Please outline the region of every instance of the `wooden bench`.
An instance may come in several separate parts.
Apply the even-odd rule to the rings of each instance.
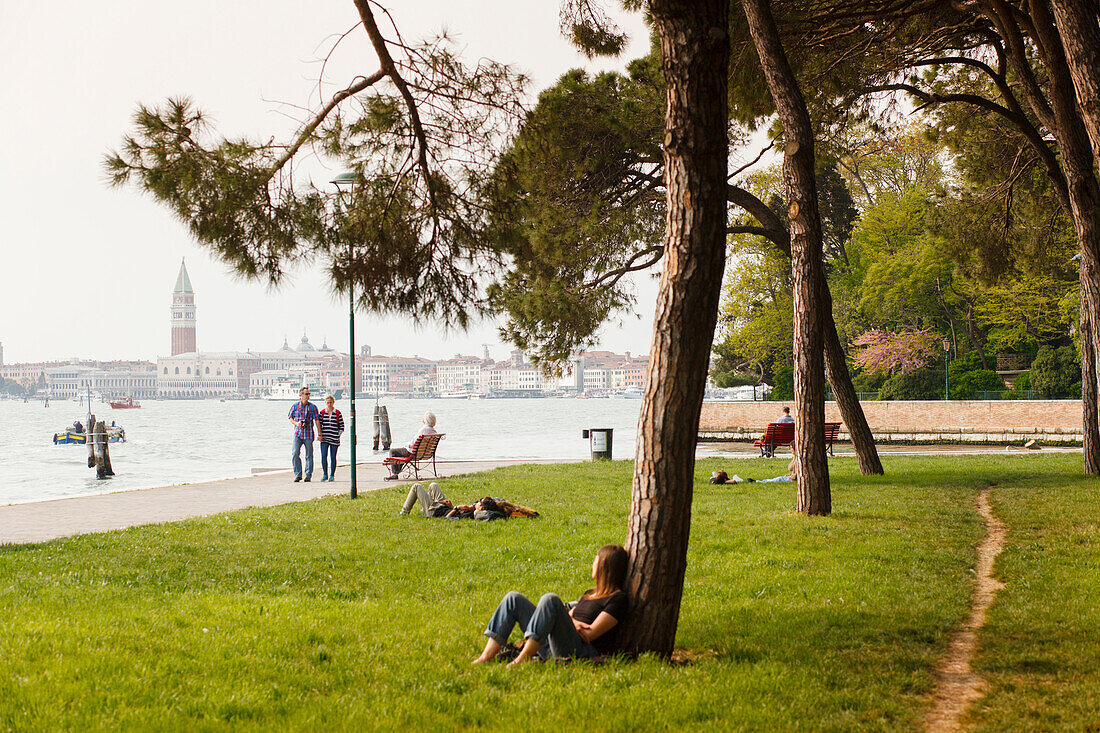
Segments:
[[[762,457],[774,457],[776,448],[792,445],[794,440],[794,423],[770,423],[762,437],[754,442],[754,447],[760,447]],[[829,454],[833,456],[834,444],[838,438],[841,422],[825,422],[824,426],[825,430],[825,440]]]
[[[762,457],[774,457],[776,448],[792,445],[794,439],[795,425],[792,421],[788,423],[769,423],[763,436],[752,444],[760,448]]]
[[[438,476],[436,466],[436,451],[439,441],[446,435],[441,433],[427,435],[419,435],[415,441],[408,457],[400,457],[390,456],[383,460],[383,466],[400,466],[397,475],[411,471],[414,479],[420,480],[420,469],[427,471],[429,461],[433,478]]]
[[[830,455],[833,455],[833,446],[838,437],[841,422],[824,422],[825,432],[825,440]]]

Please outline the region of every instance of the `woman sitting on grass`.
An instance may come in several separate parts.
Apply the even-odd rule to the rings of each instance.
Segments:
[[[478,664],[493,660],[506,644],[514,627],[518,624],[524,635],[524,644],[512,664],[519,664],[528,661],[537,654],[542,659],[553,657],[592,658],[612,654],[617,651],[618,625],[628,617],[629,601],[624,589],[629,555],[621,545],[608,544],[600,548],[593,562],[592,574],[597,586],[585,592],[572,610],[568,609],[558,595],[549,593],[542,596],[536,606],[520,593],[513,591],[505,595],[492,616],[484,633],[488,640],[482,654],[472,662]]]

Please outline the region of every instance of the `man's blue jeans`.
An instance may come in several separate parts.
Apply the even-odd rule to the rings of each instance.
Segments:
[[[336,456],[339,445],[323,442],[320,443],[321,461],[324,475],[330,477],[334,477],[337,464]]]
[[[522,594],[511,590],[501,601],[489,622],[485,635],[504,646],[515,625],[519,625],[525,640],[531,637],[541,644],[538,655],[544,659],[552,657],[590,658],[600,656],[599,651],[592,645],[582,640],[575,627],[564,603],[556,594],[549,593],[542,596],[536,606]]]
[[[314,460],[313,447],[313,440],[308,440],[295,436],[293,440],[292,457],[292,466],[295,477],[299,478],[303,476],[303,471],[302,462],[300,454],[302,446],[305,448],[305,470],[304,477],[308,479],[312,476]]]

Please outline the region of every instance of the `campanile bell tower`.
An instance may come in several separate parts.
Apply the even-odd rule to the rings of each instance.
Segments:
[[[171,355],[196,352],[196,309],[194,301],[194,294],[184,261],[181,261],[181,265],[172,296],[171,319]]]

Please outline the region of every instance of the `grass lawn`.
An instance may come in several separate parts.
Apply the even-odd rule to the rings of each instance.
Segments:
[[[933,668],[951,633],[967,614],[976,544],[984,532],[973,503],[979,488],[994,483],[993,506],[1009,527],[1008,547],[997,569],[1008,585],[993,607],[978,666],[990,680],[990,693],[970,721],[992,731],[1021,726],[1083,728],[1098,720],[1100,613],[1096,609],[1100,542],[1093,482],[1080,476],[1078,454],[972,458],[884,457],[887,477],[861,477],[853,460],[833,459],[833,516],[813,519],[795,515],[793,485],[710,486],[704,480],[714,468],[759,477],[779,473],[786,461],[703,461],[698,466],[689,564],[677,644],[692,661],[672,666],[655,661],[471,667],[488,616],[506,590],[574,597],[588,587],[591,559],[600,544],[624,540],[631,468],[627,462],[509,468],[444,481],[447,496],[465,500],[492,493],[541,510],[542,518],[485,524],[397,516],[404,492],[394,487],[351,500],[336,498],[0,550],[0,731],[68,728],[441,729],[457,726],[527,730],[776,729],[841,730],[919,729],[927,711]]]

